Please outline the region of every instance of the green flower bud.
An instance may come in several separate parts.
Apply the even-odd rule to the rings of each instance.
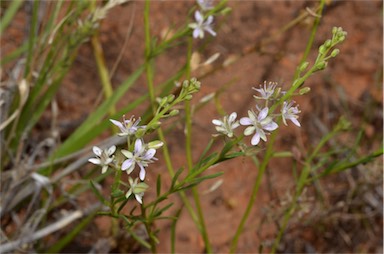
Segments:
[[[327,64],[327,62],[325,61],[323,61],[316,64],[317,71],[318,70],[322,70],[326,68]]]
[[[300,88],[299,94],[302,95],[306,94],[306,93],[310,92],[311,89],[309,87],[305,87],[301,89]]]
[[[184,99],[187,100],[191,100],[192,99],[192,95],[188,94],[189,95],[186,95]]]
[[[303,62],[299,68],[299,71],[302,72],[306,70],[309,64],[309,62]]]
[[[345,39],[345,35],[343,35],[339,37],[338,40],[339,42],[343,42]]]
[[[339,54],[340,50],[338,49],[334,49],[331,54],[332,57],[335,57]]]
[[[175,97],[175,95],[173,94],[171,94],[167,96],[167,102],[170,103],[174,101]]]
[[[179,112],[179,110],[175,109],[171,111],[168,115],[170,116],[174,116],[178,114]]]
[[[154,140],[156,141],[152,141],[148,143],[148,147],[149,149],[154,148],[152,149],[157,149],[162,147],[164,143],[163,142],[159,140]]]
[[[188,80],[184,80],[186,81],[183,81],[182,86],[183,88],[187,88],[189,85],[189,84]]]
[[[324,45],[326,48],[330,48],[332,44],[331,39],[330,41],[329,39],[325,41]]]
[[[326,47],[323,45],[322,44],[319,48],[319,53],[323,55],[324,55],[326,51]]]

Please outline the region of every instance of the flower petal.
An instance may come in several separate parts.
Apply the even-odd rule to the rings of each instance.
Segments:
[[[149,149],[145,154],[143,157],[143,159],[148,160],[152,159],[156,153],[156,150],[154,149]]]
[[[128,158],[132,158],[133,156],[132,152],[131,152],[127,150],[121,150],[121,153],[124,153],[122,154]]]
[[[272,131],[278,128],[278,127],[277,123],[273,122],[272,122],[268,123],[269,124],[263,126],[263,129],[270,131]]]
[[[260,142],[260,137],[259,133],[257,133],[252,137],[251,144],[255,146]]]
[[[235,121],[236,117],[237,119],[237,114],[238,113],[235,112],[231,113],[228,119],[228,122],[232,122]]]
[[[301,127],[300,123],[299,122],[296,118],[292,118],[290,119],[296,126]]]
[[[110,157],[116,150],[116,146],[115,145],[111,146],[108,150],[107,153]]]
[[[198,11],[196,11],[195,14],[195,19],[198,23],[202,23],[203,22],[203,18],[202,14]]]
[[[262,140],[266,142],[267,140],[267,138],[265,132],[262,130],[258,130],[258,132],[257,132]]]
[[[102,151],[99,147],[95,146],[93,146],[93,149],[92,149],[94,153],[98,156],[101,156],[102,152]]]
[[[108,167],[108,165],[104,165],[102,168],[102,174],[103,174],[107,171]]]
[[[209,15],[211,16],[208,16],[206,21],[205,24],[206,25],[210,25],[213,21],[214,17],[213,19],[213,16]]]
[[[219,120],[215,119],[213,119],[212,122],[214,125],[221,126],[223,125],[223,122]]]
[[[90,158],[88,161],[94,164],[99,165],[101,164],[101,160],[98,158]]]
[[[261,110],[258,116],[258,121],[261,121],[267,117],[269,109],[267,108],[269,107],[265,107],[262,111]]]
[[[137,139],[135,142],[135,146],[134,151],[135,149],[135,154],[140,153],[140,152],[142,149],[142,143],[141,139]]]
[[[138,193],[140,194],[135,194],[135,197],[137,201],[141,204],[142,204],[142,198],[144,193]]]
[[[109,119],[110,121],[120,129],[120,131],[124,132],[124,128],[125,129],[122,123],[118,121],[111,119]]]
[[[145,168],[140,165],[139,165],[141,169],[139,175],[140,180],[144,181],[146,173]]]
[[[215,31],[214,31],[209,27],[207,27],[203,28],[213,36],[216,36],[217,35]]]
[[[255,130],[255,127],[254,126],[251,126],[247,127],[244,131],[244,135],[247,136],[251,135]]]
[[[128,198],[129,198],[129,197],[132,193],[132,188],[130,188],[126,194],[125,197]]]
[[[133,163],[133,160],[132,159],[129,159],[125,160],[122,164],[121,170],[122,169],[124,171],[131,167]]]
[[[250,118],[246,117],[242,117],[240,120],[240,124],[243,125],[252,125],[253,124]]]

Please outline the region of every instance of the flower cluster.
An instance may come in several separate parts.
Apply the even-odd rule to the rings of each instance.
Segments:
[[[276,120],[280,116],[285,125],[287,125],[287,120],[290,120],[294,124],[299,127],[301,126],[298,120],[298,114],[301,112],[296,104],[294,107],[294,101],[283,101],[283,104],[279,113],[270,112],[269,104],[272,102],[278,102],[285,93],[284,91],[277,87],[277,83],[273,82],[265,83],[258,88],[253,88],[258,94],[253,96],[254,98],[263,102],[263,107],[262,109],[256,104],[256,111],[249,109],[247,117],[243,117],[238,121],[236,120],[237,116],[236,112],[231,113],[229,116],[224,116],[223,120],[214,119],[212,122],[219,133],[232,138],[234,135],[234,130],[241,125],[246,126],[244,133],[245,136],[253,135],[250,143],[254,146],[259,144],[260,140],[267,141],[267,135],[279,127]]]
[[[216,32],[212,29],[213,18],[214,19],[212,15],[210,15],[206,17],[204,16],[204,12],[208,11],[214,8],[212,0],[197,0],[197,2],[201,10],[202,11],[196,10],[194,15],[195,19],[196,22],[189,24],[189,28],[193,29],[193,36],[195,39],[198,38],[203,39],[205,31],[209,33],[213,36],[216,36]]]
[[[132,173],[137,165],[140,169],[139,173],[139,177],[134,180],[130,177],[128,179],[130,188],[129,189],[125,196],[128,198],[133,194],[138,202],[142,205],[142,199],[149,185],[143,182],[145,180],[146,172],[145,168],[151,163],[158,159],[154,157],[156,153],[156,149],[160,148],[164,144],[160,141],[153,141],[147,144],[146,144],[142,138],[136,138],[138,130],[145,130],[146,126],[144,125],[139,125],[141,119],[136,120],[133,116],[127,121],[124,116],[122,122],[111,119],[110,120],[114,125],[118,127],[120,131],[119,136],[124,136],[128,137],[128,140],[135,140],[133,148],[128,147],[128,150],[121,150],[121,153],[127,158],[122,163],[117,161],[114,154],[116,150],[116,146],[112,146],[107,149],[102,149],[96,146],[93,147],[93,151],[97,158],[90,158],[88,161],[94,164],[101,166],[103,175],[111,167],[119,170],[126,171],[128,175]]]

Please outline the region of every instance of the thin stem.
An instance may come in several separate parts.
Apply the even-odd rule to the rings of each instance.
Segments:
[[[146,209],[144,205],[143,204],[139,207],[141,207],[141,210],[142,216],[144,220],[143,220],[146,230],[148,234],[151,248],[150,248],[152,253],[157,253],[156,243],[154,239],[154,237],[152,231],[152,220],[148,221],[148,219],[146,215]]]
[[[192,144],[192,113],[191,104],[188,99],[185,103],[185,111],[186,139],[186,155],[189,172],[193,169]],[[203,238],[205,244],[206,252],[208,253],[212,253],[212,249],[210,245],[205,223],[204,216],[202,211],[201,204],[198,191],[196,187],[192,187],[192,192],[196,208],[198,215],[200,227],[200,232]],[[191,70],[190,65],[192,50],[193,43],[193,39],[191,36],[188,41],[187,59],[186,74],[186,78],[190,80],[190,72]]]
[[[245,224],[248,218],[256,199],[261,183],[264,174],[270,159],[273,155],[273,146],[275,139],[277,131],[276,131],[271,134],[271,137],[268,143],[268,145],[265,156],[260,167],[259,172],[257,176],[252,190],[251,195],[249,200],[245,211],[242,217],[231,244],[230,249],[230,253],[235,253],[235,252],[237,248],[239,238],[243,230]]]
[[[313,44],[313,42],[315,38],[320,21],[324,6],[325,2],[325,0],[321,0],[317,12],[317,16],[316,16],[314,21],[313,24],[310,37],[306,46],[306,48],[299,65],[298,64],[298,68],[297,68],[294,76],[294,80],[298,78],[300,74],[300,67],[306,60],[309,54]]]

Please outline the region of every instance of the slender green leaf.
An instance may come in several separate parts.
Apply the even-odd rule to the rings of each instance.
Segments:
[[[0,36],[3,36],[3,33],[4,31],[12,20],[14,16],[17,12],[23,2],[22,0],[15,0],[11,1],[9,6],[7,10],[0,21]]]
[[[176,211],[175,215],[175,219],[172,221],[171,226],[171,253],[175,253],[175,242],[176,236],[176,227],[178,220],[179,217],[183,208],[183,205],[181,208]]]
[[[164,211],[168,210],[172,205],[173,207],[173,203],[170,203],[164,207],[160,209],[156,209],[153,214],[153,217],[157,217],[161,215]]]
[[[223,172],[220,172],[216,173],[200,177],[198,177],[188,181],[188,183],[192,183],[195,184],[195,183],[197,184],[205,180],[215,178],[223,174]]]
[[[182,172],[183,170],[183,168],[180,168],[175,174],[173,177],[170,189],[171,190],[174,188],[175,184],[176,183],[178,178]]]

